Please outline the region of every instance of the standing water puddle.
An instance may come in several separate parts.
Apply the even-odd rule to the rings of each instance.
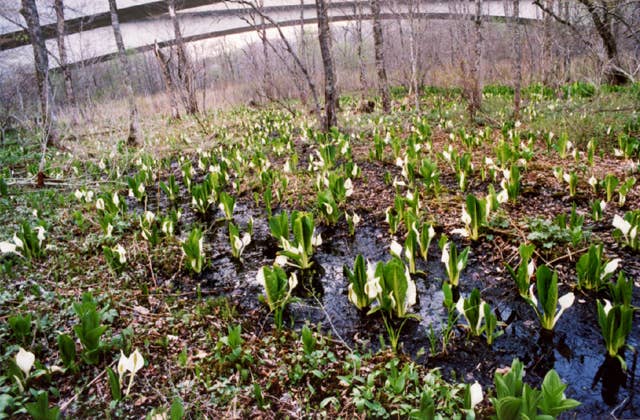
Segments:
[[[605,363],[605,350],[596,319],[596,304],[593,298],[577,294],[576,303],[559,319],[554,337],[546,342],[540,338],[538,321],[533,310],[517,296],[513,282],[502,273],[502,267],[489,266],[490,262],[480,261],[472,251],[469,262],[460,279],[461,294],[467,296],[475,286],[481,290],[483,298],[495,309],[499,320],[504,322],[504,333],[490,348],[483,339],[466,338],[459,327],[455,329],[456,337],[447,347],[447,352],[430,356],[430,330],[438,337],[447,320],[441,289],[442,280],[446,278],[438,247],[432,243],[428,263],[419,260],[417,266],[421,273],[412,277],[416,282],[418,301],[412,310],[420,316],[420,321],[408,321],[402,332],[401,341],[404,351],[414,356],[425,354],[419,361],[441,369],[445,376],[468,382],[477,380],[485,387],[492,387],[495,368],[509,366],[516,356],[526,365],[525,381],[539,386],[545,373],[553,367],[568,386],[565,392],[567,397],[576,399],[583,404],[568,414],[569,418],[603,418],[612,413],[617,417],[640,417],[640,401],[632,386],[636,386],[637,367],[632,350],[626,352],[627,374],[625,378],[610,360]],[[299,275],[300,284],[295,292],[300,301],[288,306],[288,322],[298,328],[306,322],[321,323],[324,329],[349,345],[365,345],[375,352],[379,347],[379,337],[386,335],[379,315],[368,316],[355,308],[347,298],[347,281],[343,274],[343,265],[351,266],[359,253],[372,263],[388,260],[390,239],[386,230],[363,223],[352,238],[328,229],[322,231],[323,245],[316,249],[311,275]],[[257,297],[263,292],[255,277],[261,266],[272,264],[278,250],[276,242],[270,235],[266,217],[252,205],[239,202],[236,207],[235,222],[243,233],[252,215],[254,220],[252,241],[243,254],[242,263],[231,259],[226,223],[219,221],[214,223],[206,240],[214,247],[209,256],[210,264],[202,276],[202,289],[211,294],[231,297],[243,310],[254,310],[260,307]],[[633,328],[627,343],[636,348],[640,345],[640,329]],[[640,287],[634,288],[633,305],[640,306]],[[638,279],[639,272],[626,274]],[[440,351],[442,344],[438,340],[435,347]],[[267,328],[271,321],[264,320]]]

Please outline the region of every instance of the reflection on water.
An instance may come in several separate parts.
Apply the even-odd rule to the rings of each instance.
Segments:
[[[601,393],[603,401],[610,406],[612,406],[616,404],[618,400],[618,394],[621,386],[626,388],[627,375],[620,361],[617,357],[612,357],[606,354],[604,360],[597,371],[592,384],[592,389],[595,389],[598,383],[602,382]]]

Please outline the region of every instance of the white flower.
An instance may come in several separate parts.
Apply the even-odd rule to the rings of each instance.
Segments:
[[[402,247],[397,241],[393,240],[390,246],[390,249],[392,254],[398,256],[396,257],[401,257],[402,251]]]
[[[243,235],[242,240],[243,247],[246,247],[251,241],[251,235],[247,232],[246,231]]]
[[[354,177],[356,177],[358,173],[358,168],[357,164],[354,164],[353,168],[351,172],[351,175]]]
[[[325,210],[327,214],[327,215],[331,215],[333,213],[333,209],[331,205],[331,204],[325,202],[324,204]]]
[[[45,239],[45,229],[41,226],[36,226],[35,229],[37,232],[37,238],[39,242],[40,246],[42,243]]]
[[[535,269],[535,263],[532,259],[528,264],[527,269],[527,273],[529,278],[531,278],[533,276]]]
[[[410,277],[408,270],[406,270],[405,275],[407,279],[407,287],[405,299],[405,310],[410,307],[416,304],[416,300],[417,292],[415,283]]]
[[[22,240],[14,233],[13,237],[13,241],[14,241],[16,247],[22,249],[24,248],[24,244]]]
[[[115,192],[112,198],[112,201],[115,206],[118,207],[120,203],[120,201],[119,197],[118,192]]]
[[[612,308],[613,307],[610,301],[604,298],[605,304],[603,308],[605,315],[608,315],[609,312]]]
[[[588,181],[589,185],[590,185],[594,188],[596,187],[597,183],[597,179],[593,176],[591,176]]]
[[[234,243],[233,245],[236,250],[241,250],[243,247],[243,243],[241,239],[237,236],[235,236],[233,237]]]
[[[600,203],[600,207],[601,211],[604,211],[606,208],[606,203],[605,201],[601,201]]]
[[[559,298],[558,303],[560,305],[560,309],[559,310],[554,318],[553,324],[556,325],[555,324],[565,310],[572,306],[575,300],[575,295],[571,292],[568,293]]]
[[[274,263],[276,265],[283,267],[288,263],[288,259],[286,256],[282,255],[278,255],[275,260]]]
[[[441,262],[443,263],[448,267],[449,265],[450,255],[449,253],[450,243],[447,242],[444,246],[442,252]]]
[[[364,290],[367,295],[369,299],[373,299],[377,297],[382,292],[382,288],[380,282],[380,278],[375,276],[375,269],[373,265],[368,261],[367,276],[367,282],[365,283]]]
[[[613,219],[612,225],[616,228],[620,230],[626,239],[631,229],[631,224],[618,215],[615,215]]]
[[[289,287],[289,291],[291,291],[297,286],[298,282],[297,276],[296,273],[292,273],[289,278],[288,283]]]
[[[17,252],[17,248],[15,244],[8,242],[4,241],[6,242],[0,242],[0,253],[4,254],[9,253],[14,253],[20,255],[20,254],[21,253]]]
[[[568,183],[570,183],[571,179],[571,175],[568,173],[564,173],[563,176],[563,180]]]
[[[113,250],[114,251],[118,254],[118,259],[120,264],[125,264],[126,262],[126,250],[119,244],[117,244]]]
[[[428,237],[431,239],[435,237],[436,233],[433,227],[434,226],[429,226],[428,233]]]
[[[291,165],[289,160],[287,159],[284,165],[283,170],[286,173],[290,173],[291,171]]]
[[[84,193],[78,190],[75,190],[74,194],[76,199],[79,201],[81,201],[84,196]]]
[[[604,268],[602,274],[601,273],[601,278],[603,278],[608,275],[615,272],[617,269],[620,261],[619,257],[608,262]]]
[[[350,178],[346,178],[348,179],[344,182],[344,187],[346,191],[345,195],[348,197],[352,195],[354,190],[353,191],[353,186],[352,182]]]
[[[469,225],[470,225],[472,221],[470,216],[465,207],[464,208],[463,206],[461,219],[464,224],[468,226]]]
[[[353,284],[351,282],[348,287],[348,297],[350,301],[351,302],[355,305],[358,306],[358,298],[353,288]]]
[[[155,215],[154,213],[150,211],[146,211],[144,214],[144,218],[148,225],[151,225],[155,219]]]
[[[631,241],[634,241],[637,235],[638,226],[634,226],[633,229],[631,229],[629,236]]]
[[[402,180],[398,180],[397,177],[394,177],[393,184],[394,187],[401,186],[406,186],[406,183]]]
[[[473,408],[478,404],[483,401],[483,393],[481,385],[476,381],[475,383],[471,385],[470,389],[471,403],[471,407]]]
[[[361,220],[358,214],[354,212],[352,218],[353,225],[355,226],[359,224]]]
[[[15,358],[16,365],[22,370],[26,377],[28,377],[29,373],[33,366],[35,362],[35,355],[32,353],[20,347],[18,352]]]
[[[504,189],[500,191],[496,197],[496,198],[500,204],[505,203],[509,200],[509,194],[506,189],[505,191]]]
[[[124,375],[128,370],[127,368],[130,364],[129,358],[125,356],[122,350],[121,349],[121,354],[119,360],[117,368],[117,369],[119,376],[121,385],[122,384]]]
[[[534,287],[534,283],[533,285],[532,283],[529,289],[529,297],[530,299],[533,303],[533,305],[536,309],[537,311],[538,301],[533,291]]]
[[[312,235],[312,237],[311,242],[312,246],[317,247],[321,245],[322,245],[322,239],[321,234],[316,234],[318,235]]]
[[[105,208],[104,200],[102,198],[98,198],[96,202],[96,209],[99,210],[103,211]]]

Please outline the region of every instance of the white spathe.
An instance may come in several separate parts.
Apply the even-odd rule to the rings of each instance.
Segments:
[[[32,353],[20,347],[18,352],[15,357],[16,364],[22,371],[25,375],[25,377],[29,377],[29,373],[33,366],[35,362],[35,355]]]

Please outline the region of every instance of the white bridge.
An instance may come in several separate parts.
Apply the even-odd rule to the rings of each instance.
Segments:
[[[177,0],[178,18],[181,24],[184,42],[192,42],[225,37],[238,38],[262,28],[272,31],[276,24],[282,28],[304,25],[315,25],[317,20],[314,0],[265,0],[260,11],[270,19],[264,22],[254,8],[246,4],[255,1],[189,0]],[[93,14],[82,15],[66,20],[68,59],[73,67],[109,60],[116,56],[116,47],[108,10],[92,9]],[[132,53],[151,51],[156,40],[161,48],[175,44],[172,26],[169,18],[165,1],[155,1],[118,9],[121,27],[126,48]],[[475,3],[471,1],[447,1],[419,0],[419,7],[414,4],[412,14],[416,19],[447,20],[471,19],[475,10]],[[17,64],[34,59],[26,31],[5,25],[0,37],[0,62]],[[368,0],[344,1],[328,1],[330,21],[335,24],[343,24],[360,19],[366,21],[372,18]],[[381,0],[381,19],[397,21],[408,18],[410,13],[409,2],[405,0]],[[489,22],[514,21],[510,15],[505,16],[505,2],[501,0],[483,0],[482,5],[482,20]],[[46,8],[41,8],[41,23],[49,52],[57,57],[55,18]],[[520,2],[520,23],[536,22],[542,18],[542,11],[529,0]],[[50,60],[50,65],[56,68],[56,60]],[[74,0],[66,0],[67,7]]]

